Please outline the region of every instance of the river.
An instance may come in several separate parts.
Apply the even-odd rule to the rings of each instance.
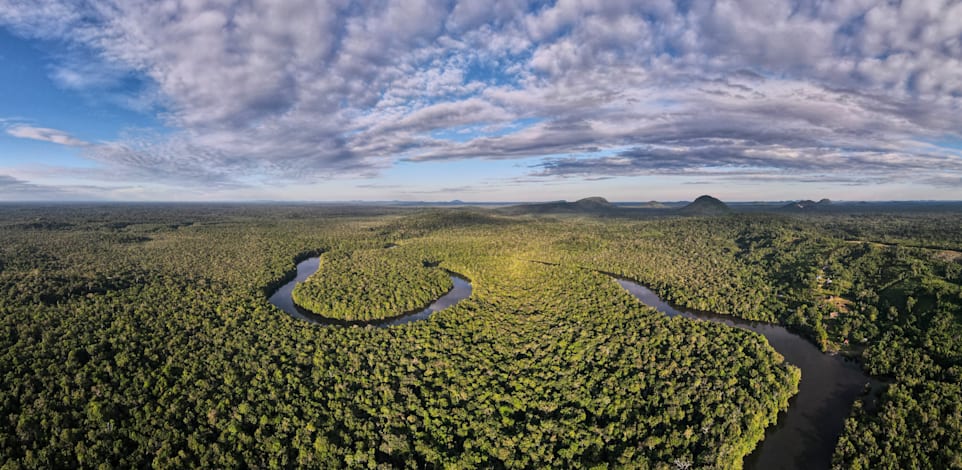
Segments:
[[[800,368],[802,373],[798,394],[790,400],[788,410],[779,414],[776,424],[768,428],[764,439],[756,450],[745,459],[745,469],[793,469],[806,470],[830,468],[832,454],[854,401],[865,393],[865,385],[870,383],[874,397],[882,387],[881,383],[866,376],[856,362],[838,356],[823,353],[809,341],[779,325],[744,320],[730,316],[692,310],[672,305],[659,298],[653,291],[633,281],[615,277],[618,283],[642,302],[671,317],[680,316],[691,319],[715,322],[759,333],[790,363]],[[469,281],[454,273],[448,272],[455,286],[450,291],[423,309],[378,322],[362,321],[353,322],[323,318],[299,307],[294,303],[291,294],[295,286],[317,271],[319,267],[319,257],[311,257],[297,264],[297,273],[294,279],[280,287],[269,299],[271,303],[296,318],[318,324],[349,325],[388,327],[425,319],[435,312],[453,305],[471,295],[472,287]]]
[[[320,257],[311,257],[297,264],[297,273],[294,279],[282,286],[269,297],[269,302],[296,318],[318,324],[348,326],[356,325],[361,326],[371,325],[381,327],[394,326],[425,319],[435,312],[451,306],[471,295],[472,287],[469,281],[456,273],[448,272],[453,284],[453,288],[445,294],[424,308],[402,314],[396,317],[378,321],[349,321],[326,318],[315,314],[296,305],[292,297],[292,291],[297,284],[305,280],[319,269]]]
[[[711,321],[755,332],[764,336],[775,350],[784,356],[787,361],[801,369],[801,380],[798,394],[790,400],[788,410],[779,414],[777,424],[768,428],[764,439],[756,450],[745,459],[745,469],[829,469],[834,449],[855,400],[864,394],[866,384],[871,384],[874,397],[883,384],[866,376],[857,363],[841,356],[823,353],[809,341],[779,325],[744,320],[730,316],[694,311],[666,303],[648,288],[632,281],[615,277],[618,283],[642,302],[671,317],[680,316],[691,319]]]

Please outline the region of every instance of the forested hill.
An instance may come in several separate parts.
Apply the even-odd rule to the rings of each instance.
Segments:
[[[624,210],[609,202],[605,198],[599,197],[589,197],[572,202],[564,201],[557,201],[541,203],[524,204],[506,207],[497,210],[497,212],[510,215],[537,214],[572,214],[595,215],[609,215],[623,213]]]
[[[579,200],[574,202],[558,201],[542,203],[522,204],[496,209],[495,212],[508,215],[574,215],[620,217],[627,218],[645,218],[653,216],[670,216],[674,215],[701,216],[724,215],[732,212],[731,208],[723,202],[711,196],[704,195],[697,198],[692,202],[680,207],[652,202],[641,204],[632,204],[623,206],[615,205],[600,197],[592,197]]]
[[[720,215],[730,213],[732,209],[723,202],[716,198],[706,195],[704,195],[697,198],[691,203],[685,206],[678,211],[685,215]]]

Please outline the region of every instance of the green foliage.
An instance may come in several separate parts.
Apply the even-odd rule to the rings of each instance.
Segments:
[[[549,222],[508,223],[476,216],[466,226],[436,213],[345,216],[326,209],[225,207],[212,211],[191,206],[140,213],[137,207],[92,208],[52,214],[43,211],[5,214],[1,225],[0,320],[0,453],[5,464],[32,467],[379,467],[571,467],[621,466],[665,468],[677,462],[717,468],[737,468],[796,390],[799,375],[758,335],[707,323],[670,320],[638,303],[607,276],[574,267],[531,263],[573,227]],[[391,266],[406,266],[409,260],[433,260],[472,279],[474,296],[423,321],[389,328],[315,326],[292,318],[267,304],[264,289],[288,277],[295,258],[320,251],[350,255],[351,263],[378,263],[381,256],[397,256]],[[25,229],[15,224],[42,216],[63,225]],[[354,266],[369,280],[382,275]],[[400,240],[401,248],[378,249]]]
[[[710,323],[666,318],[643,306],[598,270],[622,274],[652,286],[662,297],[682,305],[793,326],[824,348],[861,358],[868,371],[894,382],[877,407],[856,407],[834,458],[838,468],[959,468],[959,416],[962,375],[961,267],[949,250],[959,249],[960,216],[951,214],[868,217],[839,214],[789,217],[759,215],[653,220],[505,217],[478,210],[411,210],[189,205],[183,206],[0,207],[0,465],[34,467],[431,467],[679,467],[738,468],[797,388],[799,375],[758,335]],[[291,277],[295,259],[325,252],[320,274],[298,288],[298,302],[343,318],[381,317],[421,306],[449,289],[445,273],[422,263],[432,261],[472,279],[472,297],[425,320],[392,328],[319,326],[293,319],[268,304],[265,294]]]
[[[915,386],[893,385],[884,393],[878,412],[870,413],[857,406],[852,416],[846,423],[845,431],[837,447],[833,467],[841,469],[911,468],[962,469],[962,391],[957,383],[926,382]]]
[[[450,277],[432,263],[410,254],[408,250],[398,247],[389,249],[363,250],[348,252],[329,252],[322,255],[320,269],[306,281],[297,285],[292,293],[296,304],[320,316],[351,321],[365,321],[386,319],[421,309],[453,287]]]

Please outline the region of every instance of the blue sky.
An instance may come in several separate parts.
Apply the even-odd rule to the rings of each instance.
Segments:
[[[728,200],[846,199],[962,199],[962,6],[959,2],[807,1],[693,1],[559,0],[554,2],[425,0],[335,1],[144,0],[52,1],[0,0],[0,200],[431,200],[504,201],[574,199],[595,194],[619,201],[684,200],[706,193]]]

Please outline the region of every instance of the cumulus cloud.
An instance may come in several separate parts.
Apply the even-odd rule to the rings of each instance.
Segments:
[[[127,71],[149,82],[170,132],[153,135],[131,132],[112,142],[89,145],[63,132],[23,126],[6,129],[12,135],[83,147],[87,157],[136,175],[227,186],[290,178],[312,181],[343,175],[372,176],[396,162],[476,158],[507,159],[571,154],[546,158],[530,176],[596,178],[628,174],[708,174],[737,171],[752,177],[848,173],[851,181],[909,175],[928,185],[952,180],[962,173],[958,149],[937,142],[962,140],[962,3],[957,1],[883,2],[869,0],[681,1],[560,0],[550,3],[503,0],[489,2],[424,0],[316,1],[219,0],[119,1],[0,0],[0,23],[22,35],[69,41],[112,71]],[[109,80],[67,60],[51,69],[64,86],[83,87]],[[479,129],[464,139],[439,137],[440,130]]]

